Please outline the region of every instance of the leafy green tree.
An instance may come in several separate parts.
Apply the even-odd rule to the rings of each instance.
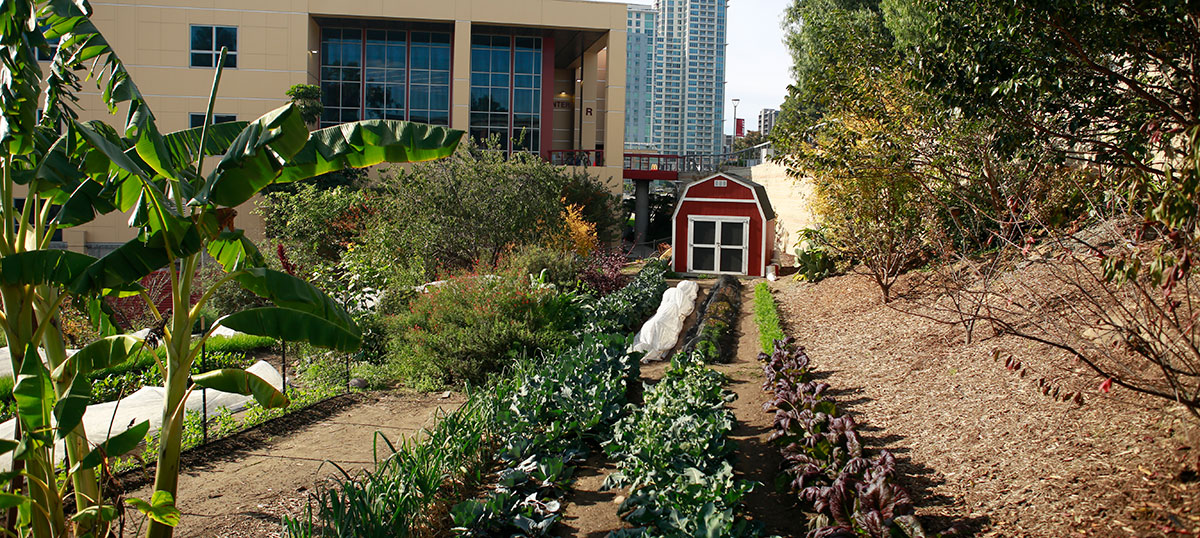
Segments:
[[[433,278],[439,270],[458,270],[472,267],[478,262],[494,266],[510,248],[545,242],[549,237],[564,233],[563,211],[565,202],[584,204],[586,220],[611,222],[616,212],[610,197],[594,178],[569,173],[531,153],[518,152],[508,155],[500,151],[465,145],[450,159],[398,169],[381,180],[374,201],[375,212],[364,241],[374,247],[371,251],[394,259],[397,266],[408,266],[411,256],[423,261],[423,274]]]
[[[306,124],[313,125],[320,121],[324,108],[322,102],[322,92],[320,86],[308,84],[297,84],[289,88],[286,94],[297,107],[300,111],[302,118]]]

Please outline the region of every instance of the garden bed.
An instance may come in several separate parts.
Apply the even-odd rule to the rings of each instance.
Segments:
[[[1200,484],[1191,478],[1200,463],[1200,433],[1178,408],[1121,390],[1100,394],[1093,379],[1059,354],[1013,337],[984,338],[971,345],[963,345],[961,329],[933,323],[882,305],[869,277],[850,275],[810,284],[784,280],[773,284],[790,332],[817,358],[842,407],[865,425],[863,443],[895,452],[902,483],[913,495],[919,516],[930,532],[952,528],[982,536],[1187,536],[1175,530],[1200,531]],[[1079,385],[1084,392],[1084,404],[1058,402],[1042,394],[1035,381],[1040,373],[1023,378],[989,357],[995,348],[1025,359],[1036,357],[1040,367]]]

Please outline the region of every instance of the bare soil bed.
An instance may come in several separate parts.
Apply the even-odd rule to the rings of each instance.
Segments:
[[[394,392],[375,392],[342,396],[272,421],[250,430],[186,453],[182,462],[177,503],[183,513],[182,522],[175,532],[176,537],[235,538],[280,536],[283,515],[298,516],[302,513],[309,492],[319,483],[340,473],[329,461],[351,473],[374,466],[376,432],[381,432],[394,442],[432,425],[438,412],[449,413],[464,401],[458,393],[449,395]],[[147,475],[134,475],[124,478],[126,488],[135,490],[126,495],[149,500],[153,470]],[[144,525],[136,511],[126,511],[129,516],[123,535],[131,537],[144,533]],[[388,454],[386,445],[380,441],[381,458]]]
[[[925,527],[935,532],[953,528],[967,535],[1016,537],[1115,536],[1194,536],[1200,533],[1200,485],[1195,474],[1200,463],[1200,427],[1176,405],[1115,388],[1109,394],[1099,393],[1097,380],[1054,349],[1011,336],[994,336],[989,328],[978,329],[975,343],[966,346],[961,328],[944,325],[903,312],[907,306],[903,297],[886,306],[868,276],[847,275],[812,284],[785,279],[772,284],[790,334],[805,346],[823,380],[831,385],[840,405],[862,423],[868,446],[890,449],[900,460],[901,482],[911,491]],[[1084,393],[1083,404],[1060,402],[1042,394],[1035,380],[1048,375]],[[1020,376],[992,358],[996,351],[1022,360],[1032,375]]]

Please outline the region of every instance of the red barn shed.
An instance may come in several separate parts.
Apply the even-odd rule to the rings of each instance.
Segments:
[[[687,184],[683,189],[674,213],[672,243],[673,269],[678,272],[764,276],[773,256],[775,225],[775,215],[763,186],[732,174],[721,173]]]

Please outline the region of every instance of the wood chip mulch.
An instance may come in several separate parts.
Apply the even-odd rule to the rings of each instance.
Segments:
[[[903,297],[886,306],[870,278],[860,275],[846,275],[811,284],[786,278],[772,284],[790,334],[798,339],[833,389],[841,407],[856,416],[868,446],[890,449],[901,462],[902,483],[911,491],[926,529],[936,532],[954,529],[961,535],[1020,537],[1117,536],[1200,536],[1200,425],[1177,405],[1114,387],[1111,393],[1099,393],[1097,380],[1056,350],[1011,336],[994,336],[990,328],[977,329],[975,343],[965,345],[962,329],[905,313]],[[1084,394],[1083,404],[1057,401],[1042,393],[1035,379],[1048,375]],[[1029,375],[1021,376],[993,358],[996,350],[1022,361]]]

